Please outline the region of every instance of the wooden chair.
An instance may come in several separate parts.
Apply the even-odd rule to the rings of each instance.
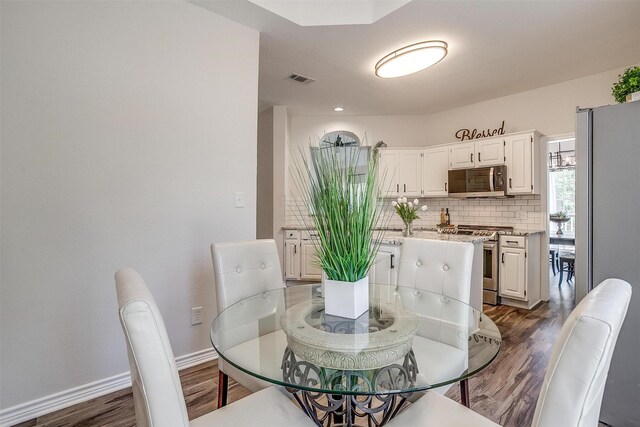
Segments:
[[[563,272],[568,272],[567,283],[572,280],[575,273],[575,254],[568,252],[564,252],[559,254],[559,270],[560,274],[558,284],[560,286],[563,280]]]
[[[557,270],[559,270],[559,252],[558,248],[554,247],[550,247],[549,250],[549,261],[551,265],[553,274],[555,277],[557,273]]]

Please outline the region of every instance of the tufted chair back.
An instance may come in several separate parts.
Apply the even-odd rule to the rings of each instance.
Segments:
[[[218,243],[211,244],[211,249],[214,271],[218,313],[242,299],[267,291],[284,287],[279,257],[275,241],[271,239]],[[255,391],[265,387],[266,383],[257,382],[249,376],[226,364],[220,357],[218,363],[221,371],[231,375],[246,388]],[[247,328],[244,334],[240,331],[232,338],[238,344],[244,341],[255,337],[255,325],[250,324],[242,326]],[[280,328],[279,323],[274,321],[267,329],[262,329],[261,333],[267,333]],[[226,345],[231,345],[231,338],[228,339]]]
[[[631,286],[626,282],[616,279],[608,279],[598,286],[584,298],[572,312],[564,324],[552,352],[534,415],[532,427],[546,427],[561,426],[584,427],[597,426],[607,375],[617,338],[626,314],[631,296]]]
[[[139,274],[130,267],[118,271],[115,276],[120,318],[127,344],[137,426],[142,427],[176,427],[189,425],[186,407],[174,356],[161,315],[151,294]]]
[[[432,313],[434,317],[426,316],[421,318],[418,335],[466,350],[468,345],[469,312],[463,304],[449,302],[449,298],[468,304],[470,299],[471,274],[474,248],[472,243],[408,238],[403,243],[399,262],[398,285],[402,287],[400,291],[405,293],[412,289],[412,295],[403,295],[403,303],[411,305],[423,305],[417,312],[424,313]],[[434,292],[421,294],[420,290]],[[451,333],[452,327],[456,333]]]
[[[280,261],[275,240],[258,240],[237,242],[215,243],[211,245],[217,300],[218,313],[242,299],[266,291],[284,287],[283,278],[280,265]]]

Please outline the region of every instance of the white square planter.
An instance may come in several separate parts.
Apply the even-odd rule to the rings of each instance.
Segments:
[[[355,282],[349,282],[337,281],[325,279],[324,284],[325,313],[331,315],[352,319],[356,319],[369,309],[369,282],[367,276]]]

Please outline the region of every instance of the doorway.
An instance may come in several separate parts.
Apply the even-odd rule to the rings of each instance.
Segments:
[[[575,234],[576,206],[575,202],[576,186],[576,174],[575,138],[573,134],[549,138],[547,144],[547,189],[548,233],[549,254],[548,263],[549,285],[549,298],[570,302],[574,300],[575,286]]]

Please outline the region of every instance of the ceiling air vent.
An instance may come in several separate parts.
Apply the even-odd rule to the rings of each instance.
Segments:
[[[307,77],[298,74],[292,73],[287,78],[287,80],[297,83],[308,85],[316,81],[317,80]]]

